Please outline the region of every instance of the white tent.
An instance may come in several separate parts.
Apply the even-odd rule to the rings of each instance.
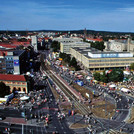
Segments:
[[[28,96],[24,96],[19,99],[21,100],[28,100],[30,98]]]
[[[18,94],[25,94],[25,92],[23,91],[18,91]]]
[[[121,91],[127,93],[132,91],[126,88],[121,88]]]
[[[113,88],[117,86],[114,84],[109,85],[110,88]]]
[[[126,71],[123,71],[124,75],[130,75],[130,72]]]
[[[86,79],[89,80],[93,78],[89,76],[88,75]]]

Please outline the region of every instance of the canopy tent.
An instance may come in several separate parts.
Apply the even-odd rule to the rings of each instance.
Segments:
[[[23,91],[18,91],[18,94],[25,94],[25,92]]]
[[[19,99],[21,100],[28,100],[30,98],[28,96],[24,96]]]
[[[117,86],[114,84],[109,85],[110,88],[115,88]]]
[[[123,92],[128,93],[132,91],[126,88],[121,88],[120,90]]]
[[[130,72],[126,71],[123,71],[124,75],[130,75]]]
[[[86,79],[89,80],[93,78],[89,76],[88,75]]]

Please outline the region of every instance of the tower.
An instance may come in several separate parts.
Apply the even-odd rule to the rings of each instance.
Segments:
[[[85,27],[84,32],[84,39],[86,39],[87,35],[87,31]]]
[[[37,48],[37,36],[31,36],[32,42],[32,46],[34,47],[34,51],[37,52],[38,51]]]
[[[127,41],[127,51],[130,52],[130,50],[131,38],[129,37]]]

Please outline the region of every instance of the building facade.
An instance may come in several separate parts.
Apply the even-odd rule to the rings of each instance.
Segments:
[[[10,92],[14,91],[12,90],[19,91],[24,91],[22,92],[28,93],[28,85],[26,79],[24,75],[19,75],[5,74],[0,74],[0,82],[6,83],[5,84],[5,85],[10,87]]]
[[[38,50],[38,45],[37,47],[38,43],[38,39],[37,36],[31,36],[31,43],[33,47],[35,52],[39,51]]]
[[[132,53],[126,52],[104,52],[91,48],[81,48],[75,47],[70,49],[71,56],[75,57],[82,67],[82,68],[92,70],[101,70],[115,68],[125,68],[126,66],[130,66],[131,63],[134,63],[134,58]]]
[[[11,51],[7,52],[7,55],[5,56],[6,66],[6,73],[15,74],[20,74],[25,72],[26,70],[26,65],[25,67],[26,63],[25,65],[26,61],[27,57],[26,58],[27,54],[26,56],[26,51],[22,50],[13,50],[15,51]]]
[[[53,40],[60,42],[60,52],[68,54],[70,54],[70,48],[73,47],[90,47],[90,43],[83,42],[83,39],[81,38],[54,38]]]
[[[4,56],[0,56],[0,72],[1,74],[5,74],[6,72],[6,66],[5,57]]]
[[[75,43],[60,43],[60,52],[68,54],[70,54],[70,48],[73,47],[81,47],[85,48],[86,47],[90,47],[90,43],[81,42],[77,42]]]

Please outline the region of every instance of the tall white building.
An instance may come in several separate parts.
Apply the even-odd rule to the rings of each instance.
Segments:
[[[32,46],[34,47],[34,51],[37,52],[38,51],[37,46],[37,40],[38,42],[37,36],[31,36]]]
[[[70,54],[70,48],[73,47],[90,47],[90,43],[83,42],[83,39],[81,38],[54,38],[53,40],[60,42],[60,52],[68,54]]]

